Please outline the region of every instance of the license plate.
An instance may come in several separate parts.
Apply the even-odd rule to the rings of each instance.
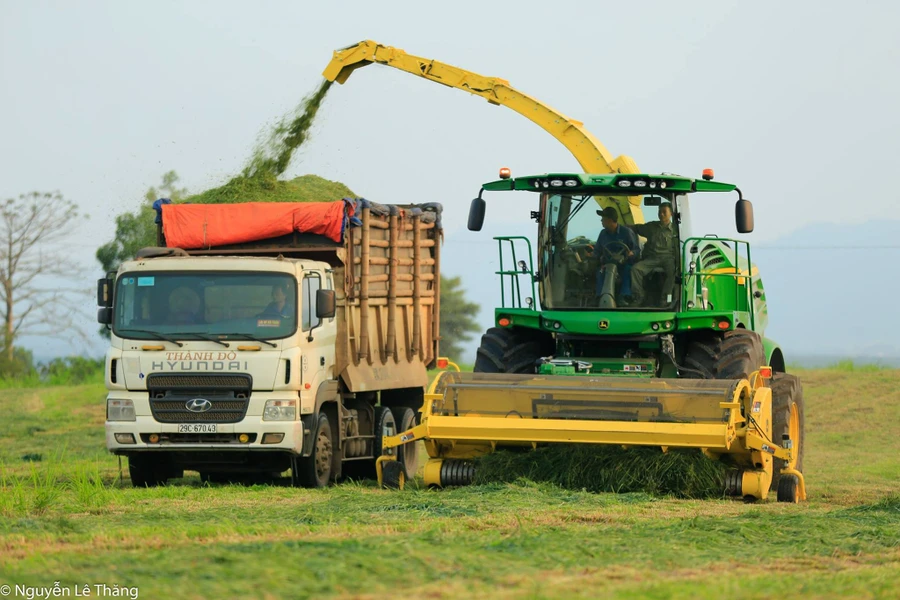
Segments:
[[[213,424],[178,424],[178,433],[217,433],[217,425]]]

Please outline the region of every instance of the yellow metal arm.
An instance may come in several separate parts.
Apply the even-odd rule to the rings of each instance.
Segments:
[[[323,72],[325,79],[344,84],[355,69],[374,63],[378,63],[417,75],[440,84],[465,91],[485,99],[492,104],[505,106],[524,116],[552,135],[568,149],[586,173],[636,173],[640,172],[634,160],[627,156],[613,157],[599,140],[586,130],[581,122],[567,117],[549,106],[511,87],[508,81],[493,77],[487,77],[438,61],[408,54],[403,50],[367,40],[350,47],[335,51],[331,61]],[[620,206],[620,212],[626,213],[631,212],[636,222],[643,222],[640,209],[628,211],[626,207]],[[628,198],[632,206],[640,206],[640,197]]]

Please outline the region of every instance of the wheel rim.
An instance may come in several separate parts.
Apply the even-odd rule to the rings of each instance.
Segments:
[[[793,449],[793,458],[789,465],[792,469],[796,467],[796,463],[801,450],[799,410],[796,403],[792,402],[790,406],[788,430]]]
[[[322,481],[327,478],[330,473],[330,465],[332,458],[331,444],[330,440],[323,430],[321,431],[316,441],[316,456],[315,463],[317,480]]]

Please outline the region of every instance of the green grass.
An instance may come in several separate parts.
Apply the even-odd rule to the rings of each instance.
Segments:
[[[802,372],[807,406],[806,472],[810,498],[806,504],[744,503],[727,499],[689,500],[643,493],[595,493],[520,479],[438,491],[413,486],[399,493],[380,490],[370,483],[345,483],[322,491],[273,486],[206,486],[195,475],[158,489],[133,489],[118,479],[118,462],[103,449],[103,386],[0,390],[0,584],[50,585],[59,580],[63,586],[99,582],[138,587],[142,597],[382,597],[520,597],[777,598],[789,592],[804,597],[894,597],[900,569],[900,461],[895,460],[900,448],[894,425],[900,417],[900,370],[851,371],[837,368]]]
[[[723,462],[708,460],[699,450],[673,449],[665,453],[659,448],[624,448],[616,446],[556,445],[523,452],[506,450],[494,453],[477,459],[475,483],[502,482],[514,482],[521,478],[555,484],[568,489],[581,489],[592,492],[608,492],[623,493],[642,492],[658,495],[669,495],[686,498],[709,498],[722,497],[725,484],[725,474],[728,468]]]

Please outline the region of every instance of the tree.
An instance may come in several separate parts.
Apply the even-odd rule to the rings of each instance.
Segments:
[[[7,199],[0,208],[0,305],[3,318],[3,351],[6,363],[12,365],[16,360],[15,342],[21,335],[42,335],[55,334],[66,329],[77,329],[75,322],[76,311],[66,293],[81,290],[67,289],[57,283],[50,284],[45,281],[46,276],[71,277],[79,272],[78,267],[66,258],[67,254],[64,249],[53,249],[51,245],[64,239],[73,229],[73,222],[80,218],[77,206],[59,193],[32,193],[20,195],[17,199]]]
[[[449,357],[458,361],[463,352],[462,344],[471,339],[472,334],[481,331],[476,319],[479,307],[477,303],[468,302],[465,297],[465,291],[461,287],[461,277],[448,278],[441,276],[440,309],[441,354]]]
[[[155,200],[162,197],[168,198],[175,202],[187,195],[187,189],[175,187],[180,178],[174,170],[163,174],[161,186],[149,188],[140,207],[136,211],[123,213],[116,217],[116,233],[113,240],[97,249],[96,256],[105,272],[115,271],[121,263],[134,258],[137,251],[142,248],[156,244],[156,235],[155,212],[152,205]]]

